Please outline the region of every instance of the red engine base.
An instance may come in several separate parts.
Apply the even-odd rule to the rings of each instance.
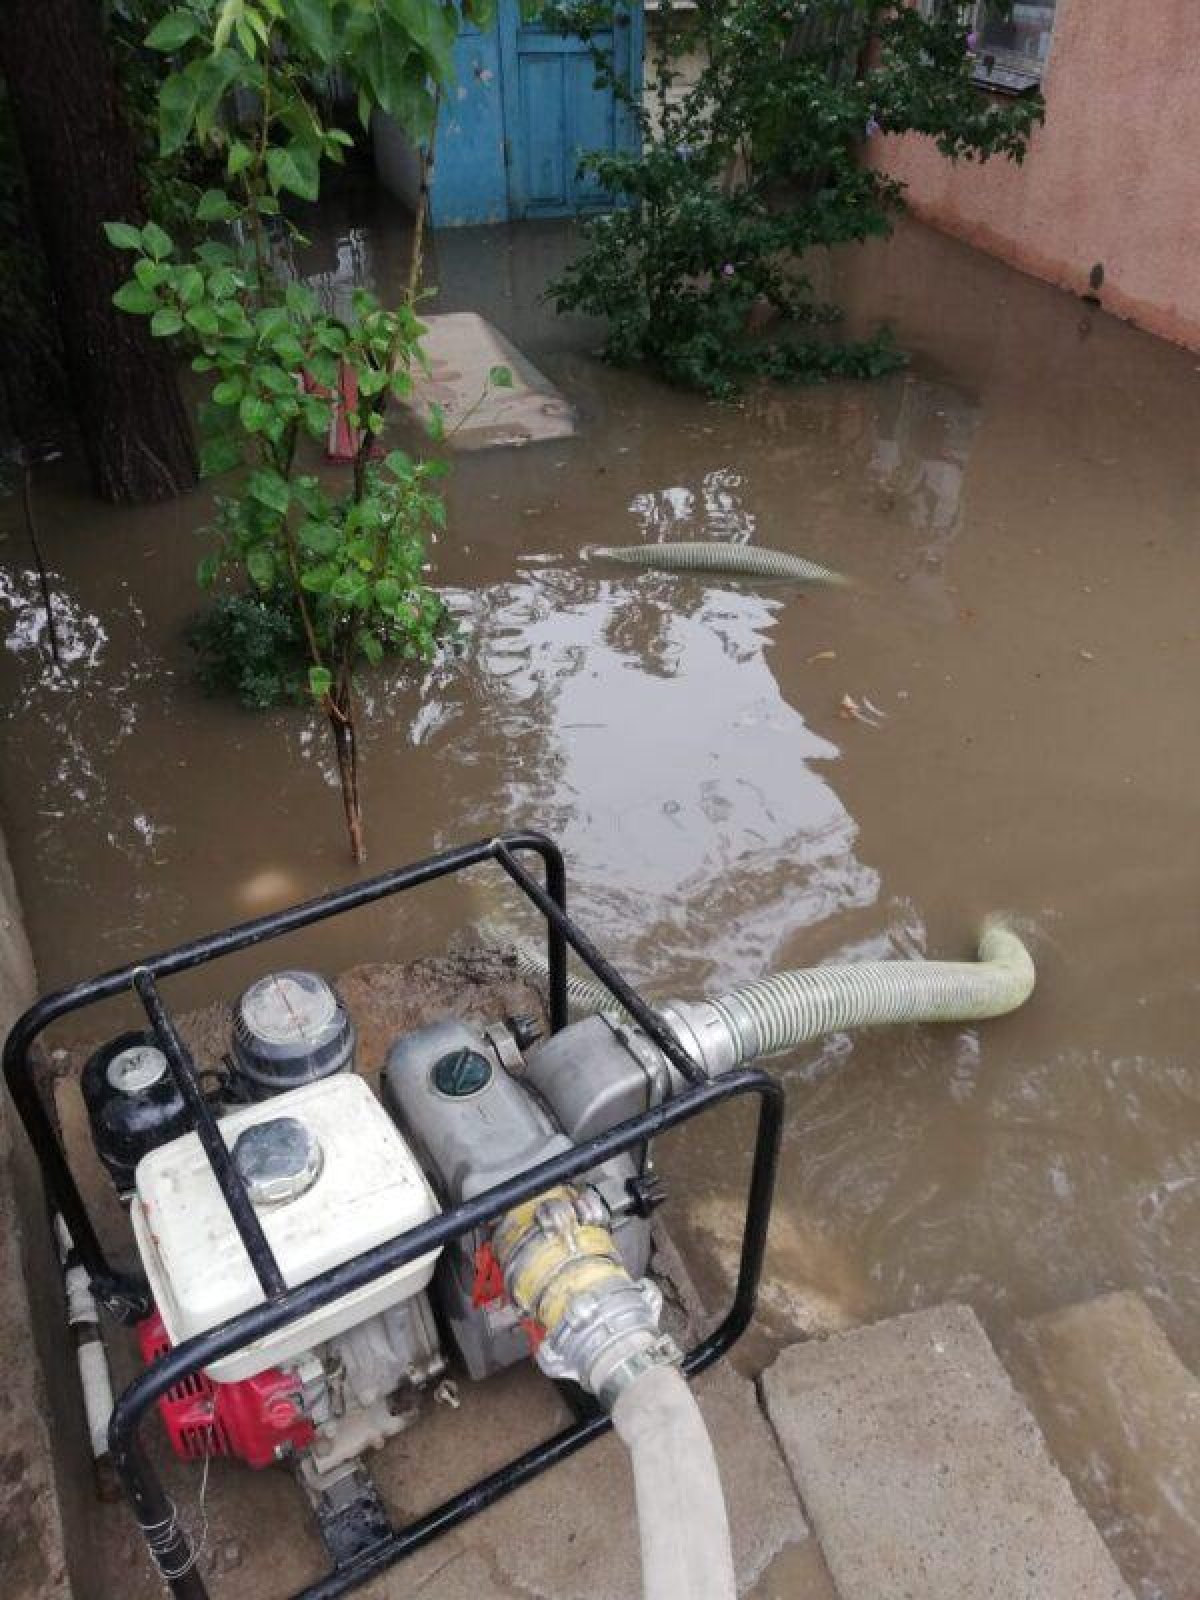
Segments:
[[[175,1454],[189,1462],[212,1457],[234,1457],[256,1468],[272,1465],[289,1449],[302,1450],[312,1442],[315,1432],[312,1422],[303,1414],[295,1379],[276,1367],[237,1382],[216,1383],[200,1372],[175,1385],[158,1402],[158,1410]],[[141,1355],[148,1364],[172,1348],[158,1311],[137,1326]]]

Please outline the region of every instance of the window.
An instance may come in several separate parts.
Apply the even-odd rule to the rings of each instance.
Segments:
[[[1040,79],[1048,58],[1055,14],[1055,0],[1016,0],[1007,11],[980,0],[976,12],[975,31],[977,35],[973,79],[983,85],[1004,92],[1018,94],[1033,89]]]

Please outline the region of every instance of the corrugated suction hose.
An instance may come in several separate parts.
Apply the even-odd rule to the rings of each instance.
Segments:
[[[719,576],[786,580],[834,586],[844,586],[848,581],[843,575],[804,556],[750,544],[739,544],[727,541],[670,541],[618,547],[592,546],[587,553],[588,560],[603,560],[661,571],[712,574]]]
[[[662,1008],[663,1016],[711,1074],[757,1059],[780,1054],[832,1032],[903,1023],[975,1021],[995,1017],[1019,1008],[1033,992],[1036,974],[1032,958],[1018,935],[997,916],[985,921],[976,962],[905,960],[853,963],[787,971],[743,984],[714,1000],[670,1003]],[[621,1015],[607,991],[595,980],[572,975],[567,985],[571,1003],[578,1011]],[[546,961],[530,947],[517,947],[518,967],[525,976],[545,982]]]
[[[887,961],[786,971],[742,985],[710,1003],[736,1038],[740,1062],[780,1054],[828,1033],[889,1024],[974,1021],[995,1017],[1019,1008],[1035,988],[1035,968],[1025,945],[1012,930],[997,920],[984,925],[977,962]]]

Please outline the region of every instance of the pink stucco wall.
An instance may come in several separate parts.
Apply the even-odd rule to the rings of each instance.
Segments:
[[[931,141],[914,136],[880,139],[872,147],[872,158],[907,184],[909,205],[918,216],[1047,280],[1081,293],[1096,262],[1104,266],[1103,305],[1165,337],[1200,349],[1200,0],[1059,0],[1050,57],[1043,84],[1047,115],[1021,167],[1004,161],[953,165],[938,154]]]

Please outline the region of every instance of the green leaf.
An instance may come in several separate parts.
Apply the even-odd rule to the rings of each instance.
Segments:
[[[328,593],[337,574],[337,567],[332,563],[327,562],[305,570],[301,576],[301,585],[306,591],[319,594]]]
[[[235,375],[224,380],[215,385],[212,392],[212,399],[218,406],[231,406],[237,404],[243,394],[243,385],[241,379]]]
[[[176,51],[196,37],[200,31],[198,21],[192,13],[181,9],[169,12],[151,29],[144,42],[150,48],[166,53]]]
[[[284,295],[285,305],[291,311],[299,315],[311,315],[316,312],[318,305],[316,294],[306,285],[294,280],[287,284]]]
[[[268,550],[260,547],[251,550],[246,557],[246,568],[253,582],[262,590],[268,589],[274,584],[276,573],[276,564],[273,554]]]
[[[153,335],[157,337],[166,337],[179,333],[184,327],[183,317],[175,308],[164,307],[155,311],[151,319],[150,328]]]
[[[333,680],[331,671],[326,667],[311,666],[308,673],[308,683],[310,692],[316,700],[322,700],[331,692]]]
[[[386,609],[394,607],[399,600],[402,592],[401,587],[396,579],[389,577],[383,577],[374,584],[374,595],[377,602]]]
[[[175,153],[186,143],[194,128],[203,136],[210,131],[223,95],[239,74],[244,59],[232,50],[222,50],[192,62],[185,70],[168,78],[159,92],[159,121],[160,153],[165,156]]]
[[[488,371],[488,384],[494,388],[512,388],[514,380],[511,369],[505,365],[495,365]]]
[[[229,436],[221,436],[207,440],[203,445],[200,452],[200,467],[203,475],[210,476],[226,472],[238,466],[242,459],[241,446],[236,438]]]
[[[239,407],[239,416],[244,428],[251,433],[264,431],[271,421],[272,413],[269,404],[264,400],[254,395],[247,395],[242,400]]]
[[[158,301],[156,295],[134,281],[130,281],[120,287],[112,296],[113,304],[123,311],[133,314],[150,314],[158,308]]]
[[[226,166],[227,175],[232,178],[238,175],[253,163],[255,154],[251,146],[240,140],[234,140],[231,144],[229,149]]]
[[[166,263],[154,261],[143,255],[134,264],[134,277],[143,288],[150,290],[157,288],[167,281],[171,275],[171,267]]]
[[[244,8],[244,0],[223,0],[218,14],[213,36],[213,49],[223,49],[226,45],[237,21],[241,18]]]
[[[383,658],[383,645],[378,637],[364,629],[358,632],[357,641],[362,652],[370,664],[379,665]]]
[[[104,226],[104,232],[110,244],[119,249],[128,250],[142,250],[142,236],[140,228],[124,222],[106,222]]]
[[[294,141],[290,146],[274,148],[267,153],[268,178],[274,192],[285,190],[314,202],[319,196],[319,155],[316,148]]]
[[[310,519],[303,523],[298,532],[299,541],[304,548],[314,554],[327,556],[334,554],[341,542],[341,536],[337,527],[331,523]]]
[[[173,243],[169,235],[157,224],[151,221],[141,230],[141,240],[143,247],[155,261],[163,261],[172,254]]]
[[[195,254],[198,260],[211,267],[224,266],[229,267],[236,261],[235,253],[232,247],[224,242],[210,239],[204,241],[196,247]]]
[[[204,556],[197,565],[196,580],[199,586],[204,589],[211,588],[218,574],[222,562],[219,553],[212,552]]]
[[[208,222],[225,221],[230,220],[237,215],[237,208],[223,190],[213,188],[205,191],[196,207],[196,216],[198,220]]]
[[[200,270],[193,266],[187,266],[180,272],[175,285],[176,292],[184,307],[190,307],[198,303],[204,293],[204,279]]]
[[[262,468],[251,474],[247,481],[246,490],[250,497],[281,515],[287,512],[290,495],[289,486],[285,478],[276,470],[269,468]]]
[[[363,604],[369,596],[369,585],[367,580],[360,572],[345,572],[338,576],[331,586],[330,591],[332,598],[348,606],[355,607]]]
[[[219,325],[217,315],[212,307],[204,304],[200,304],[189,308],[185,313],[185,321],[204,337],[215,337],[219,331]]]
[[[164,83],[159,94],[159,122],[160,154],[164,156],[173,154],[182,148],[190,135],[195,118],[198,96],[198,86],[194,75],[184,72],[171,75]]]
[[[334,55],[333,0],[288,0],[288,18],[298,37],[323,65],[329,65]]]

